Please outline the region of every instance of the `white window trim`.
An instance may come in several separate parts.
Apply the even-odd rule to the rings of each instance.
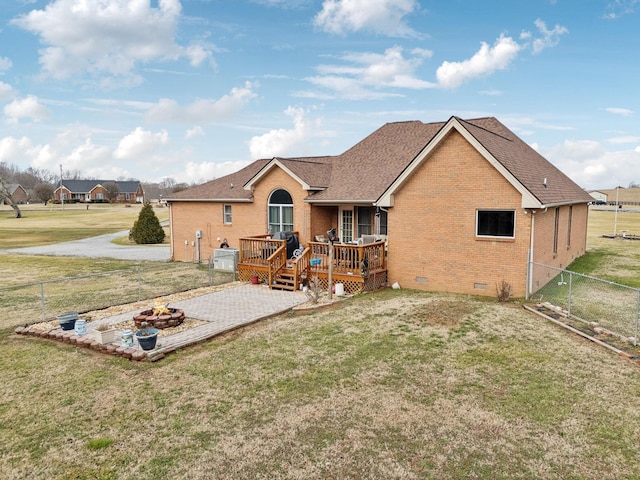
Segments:
[[[227,225],[231,225],[232,223],[232,205],[230,204],[223,204],[223,224]],[[227,207],[229,207],[229,211],[227,215]],[[229,221],[227,221],[227,216],[229,217]]]
[[[495,208],[476,208],[475,223],[475,234],[476,238],[489,239],[515,239],[516,223],[516,217],[517,213],[515,209]],[[478,235],[478,218],[480,212],[513,212],[513,236],[495,235]]]

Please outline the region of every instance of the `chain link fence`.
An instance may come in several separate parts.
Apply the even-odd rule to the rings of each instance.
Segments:
[[[236,267],[226,270],[214,269],[213,258],[205,263],[169,263],[161,265],[138,266],[127,269],[52,280],[0,288],[0,304],[3,308],[4,314],[0,319],[0,328],[10,328],[20,325],[53,320],[58,315],[69,312],[83,313],[116,305],[121,305],[202,287],[219,285],[236,280]]]
[[[634,345],[638,344],[640,308],[640,289],[630,287],[570,271],[531,262],[529,272],[531,289],[528,298],[540,303],[547,302],[566,311],[569,317],[589,322],[594,322],[603,328],[617,335],[631,340]]]

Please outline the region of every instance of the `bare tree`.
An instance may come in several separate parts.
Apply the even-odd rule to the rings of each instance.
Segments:
[[[11,206],[15,213],[15,218],[22,218],[22,214],[17,204],[13,199],[5,182],[2,176],[0,176],[0,199],[3,199]]]
[[[118,198],[120,191],[118,185],[114,182],[106,182],[103,186],[107,200],[109,200],[109,202],[115,202]]]
[[[33,191],[36,198],[41,201],[46,205],[53,197],[55,188],[51,183],[43,183],[45,182],[36,184]]]

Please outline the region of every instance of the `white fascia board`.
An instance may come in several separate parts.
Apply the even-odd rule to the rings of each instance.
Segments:
[[[300,184],[304,190],[312,190],[313,188],[296,175],[289,169],[276,157],[275,157],[267,164],[242,187],[246,190],[251,190],[255,184],[257,184],[266,174],[270,172],[273,168],[278,167],[280,168]]]
[[[311,199],[305,199],[304,202],[312,204],[325,205],[375,205],[376,200],[368,200],[340,199],[317,200]]]
[[[240,199],[234,198],[226,199],[222,198],[210,199],[200,199],[196,198],[190,199],[174,199],[166,198],[162,199],[168,203],[175,202],[173,203],[182,202],[189,202],[194,203],[198,202],[205,203],[250,203],[254,201],[251,199]]]
[[[393,195],[410,177],[413,173],[422,163],[425,159],[454,128],[459,133],[522,195],[522,208],[539,208],[542,206],[539,200],[530,192],[498,161],[490,154],[482,144],[477,141],[459,121],[456,117],[452,117],[414,159],[409,165],[396,179],[377,201],[375,206],[388,207],[393,207]]]

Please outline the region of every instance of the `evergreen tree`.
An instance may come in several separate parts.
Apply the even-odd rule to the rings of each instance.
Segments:
[[[140,213],[138,218],[134,223],[133,227],[130,231],[129,238],[137,244],[151,244],[162,243],[165,237],[165,233],[150,203],[145,203]]]

